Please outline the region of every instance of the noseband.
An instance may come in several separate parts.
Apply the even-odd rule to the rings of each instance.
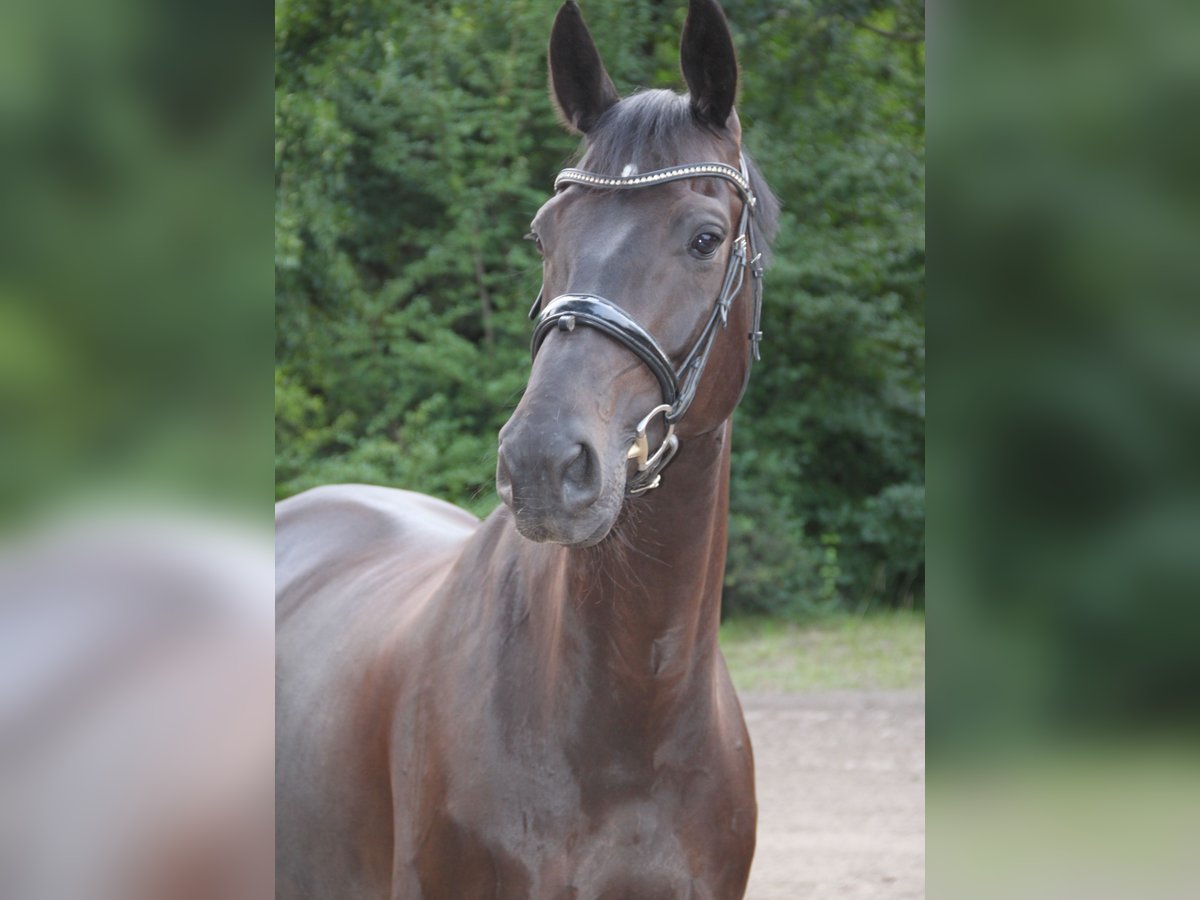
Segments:
[[[568,293],[556,297],[543,308],[541,292],[530,311],[530,319],[536,318],[531,349],[534,358],[552,328],[571,332],[578,324],[592,327],[626,347],[648,367],[660,385],[663,401],[641,420],[627,458],[637,460],[637,472],[627,483],[627,493],[637,495],[659,486],[662,471],[678,450],[678,439],[673,430],[692,402],[719,329],[727,324],[729,309],[744,284],[746,268],[751,270],[753,285],[753,326],[749,336],[754,360],[759,358],[762,274],[761,253],[754,253],[753,221],[758,201],[751,188],[747,167],[743,156],[740,169],[718,163],[682,165],[633,176],[603,176],[572,168],[562,170],[555,179],[555,190],[570,183],[597,189],[631,190],[699,177],[720,178],[734,185],[744,203],[721,289],[705,326],[678,368],[655,338],[614,302],[596,295]],[[651,455],[646,432],[650,422],[658,415],[663,414],[667,432],[660,446]]]

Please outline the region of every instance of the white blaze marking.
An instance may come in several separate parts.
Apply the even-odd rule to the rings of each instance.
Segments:
[[[626,165],[622,171],[622,177],[627,177],[636,174],[638,169],[631,163]]]

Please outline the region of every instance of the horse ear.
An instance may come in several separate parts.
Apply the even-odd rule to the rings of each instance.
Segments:
[[[558,11],[553,26],[549,44],[549,68],[552,97],[563,121],[570,130],[586,134],[605,111],[619,100],[619,96],[603,65],[599,53],[575,0],[567,0]]]
[[[690,0],[688,13],[683,29],[681,43],[681,69],[689,90],[693,114],[702,122],[719,127],[725,126],[735,101],[737,89],[737,61],[732,39],[724,13],[716,0]]]

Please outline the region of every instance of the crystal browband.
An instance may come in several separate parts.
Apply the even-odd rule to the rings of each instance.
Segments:
[[[576,184],[593,187],[617,189],[639,188],[696,177],[717,177],[732,182],[750,208],[756,206],[757,200],[746,177],[737,169],[731,166],[715,163],[676,166],[639,175],[619,176],[602,176],[575,168],[564,169],[557,176],[553,185],[557,191],[563,184]]]

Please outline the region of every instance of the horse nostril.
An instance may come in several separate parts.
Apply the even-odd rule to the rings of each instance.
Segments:
[[[577,450],[574,456],[569,459],[562,472],[562,481],[563,499],[570,507],[581,508],[589,506],[597,500],[600,492],[601,480],[595,452],[588,444],[577,444]]]
[[[503,502],[508,506],[512,507],[513,494],[511,476],[503,447],[502,445],[498,451],[496,480],[497,492]]]
[[[591,465],[590,456],[586,447],[580,444],[576,453],[564,470],[564,483],[581,483],[586,481]]]

